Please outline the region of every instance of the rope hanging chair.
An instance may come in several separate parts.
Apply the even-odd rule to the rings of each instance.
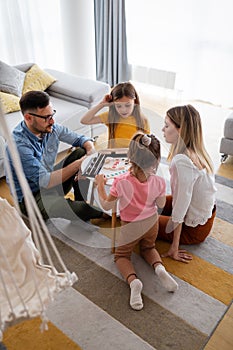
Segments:
[[[46,309],[49,303],[53,301],[56,295],[63,290],[73,285],[78,279],[75,273],[71,273],[66,267],[50,235],[35,201],[24,175],[17,149],[15,144],[8,129],[0,105],[0,125],[4,136],[7,141],[9,152],[18,178],[21,186],[28,214],[28,218],[30,230],[25,223],[21,215],[18,204],[12,176],[8,162],[6,162],[6,169],[13,194],[14,202],[14,207],[9,204],[5,199],[0,198],[0,310],[0,350],[4,330],[8,327],[23,320],[40,316],[42,321],[41,326],[41,330],[47,329],[47,324]],[[59,267],[60,273],[54,262],[54,260]]]

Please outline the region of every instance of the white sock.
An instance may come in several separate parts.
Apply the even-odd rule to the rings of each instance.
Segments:
[[[178,289],[178,285],[176,281],[172,278],[166,270],[164,266],[161,264],[160,264],[155,267],[155,272],[159,279],[161,283],[165,288],[167,291],[172,292],[176,291]]]
[[[143,286],[142,282],[138,279],[134,279],[130,284],[131,293],[130,298],[130,306],[135,310],[140,310],[143,308],[143,304],[141,295],[141,291],[143,287]]]

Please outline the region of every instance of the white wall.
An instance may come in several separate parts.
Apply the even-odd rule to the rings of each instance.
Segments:
[[[60,0],[61,8],[61,14],[63,38],[65,69],[65,71],[81,76],[96,79],[95,56],[94,11],[94,0]]]

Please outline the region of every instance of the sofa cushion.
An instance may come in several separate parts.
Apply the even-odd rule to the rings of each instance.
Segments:
[[[20,70],[21,71],[25,72],[25,73],[36,63],[32,62],[34,63],[26,63],[15,65],[14,67]]]
[[[89,125],[84,125],[80,123],[80,120],[83,115],[87,112],[87,108],[84,107],[68,101],[64,102],[63,100],[50,96],[50,100],[54,108],[57,111],[55,115],[55,122],[65,126],[79,134],[83,134],[88,137],[91,137],[91,129]],[[60,152],[66,149],[70,146],[62,142],[61,141],[59,148],[59,152]]]
[[[70,129],[75,131],[76,130],[80,130],[85,127],[84,126],[84,125],[80,123],[80,120],[83,115],[87,112],[87,108],[83,106],[78,105],[74,103],[66,101],[64,102],[63,100],[50,96],[50,100],[52,104],[54,109],[56,110],[55,118],[55,122],[64,125]]]
[[[80,77],[75,75],[62,72],[50,69],[44,69],[49,73],[57,77],[57,81],[53,85],[49,87],[48,92],[50,95],[67,100],[68,101],[80,104],[86,107],[90,108],[98,102],[103,99],[104,96],[109,93],[110,87],[108,84],[90,79]]]
[[[80,119],[87,110],[88,109],[84,107],[73,103],[67,102],[68,101],[65,102],[59,99],[50,96],[50,100],[54,108],[57,111],[55,115],[55,122],[66,126],[72,130],[78,130],[85,127],[84,126],[84,125],[80,123]],[[17,111],[19,112],[10,113],[4,116],[9,130],[13,130],[19,122],[23,120],[23,117],[21,111]]]
[[[20,110],[19,101],[19,97],[15,95],[3,92],[0,92],[0,99],[2,107],[4,113],[8,113],[13,112]]]
[[[0,62],[0,91],[11,94],[21,97],[25,78],[25,73],[21,71],[16,68],[9,65],[1,61]]]
[[[54,77],[50,74],[41,69],[37,64],[34,64],[26,73],[23,89],[23,94],[29,91],[34,90],[46,90],[50,85],[56,81],[56,78]]]

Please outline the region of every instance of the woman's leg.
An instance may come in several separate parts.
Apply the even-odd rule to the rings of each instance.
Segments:
[[[191,244],[199,244],[203,242],[207,237],[209,235],[213,225],[216,214],[216,207],[215,205],[212,212],[212,216],[207,221],[204,225],[199,225],[195,227],[186,226],[184,223],[182,226],[182,230],[180,240],[180,244],[190,245]]]
[[[183,223],[182,228],[180,239],[180,244],[190,245],[191,244],[198,244],[204,241],[209,234],[212,228],[215,216],[216,216],[216,206],[213,207],[212,215],[204,225],[200,225],[193,227],[188,226]],[[172,196],[166,196],[166,204],[159,218],[159,229],[157,239],[166,241],[171,242],[173,241],[173,231],[168,233],[166,232],[166,228],[168,223],[171,218],[172,208]]]
[[[168,223],[171,218],[172,210],[172,197],[171,195],[167,195],[166,198],[166,202],[165,206],[162,211],[160,216],[159,217],[159,226],[157,239],[159,239],[167,241],[172,242],[173,238],[173,233],[166,233],[166,228]]]

